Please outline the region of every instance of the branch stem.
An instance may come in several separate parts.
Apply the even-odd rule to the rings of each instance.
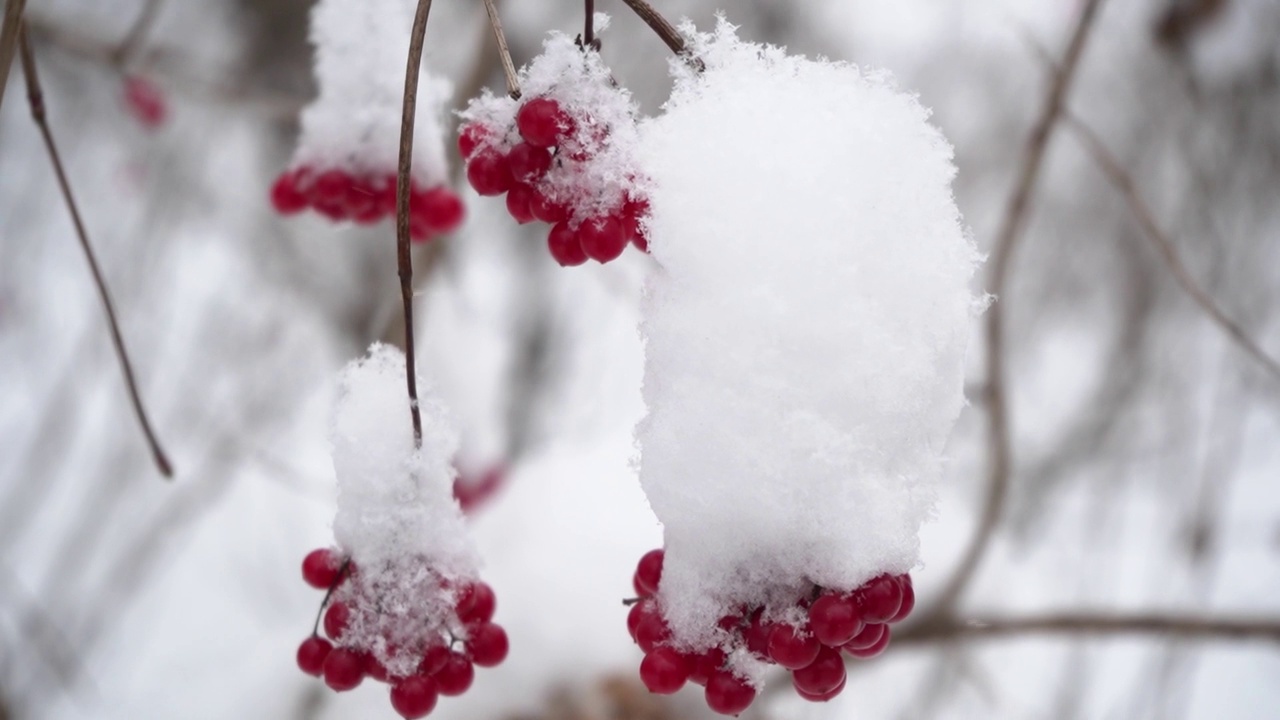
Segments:
[[[592,46],[594,39],[594,0],[585,0],[584,15],[585,15],[584,22],[583,46],[588,47]]]
[[[508,94],[512,99],[520,99],[521,93],[518,78],[514,64],[510,54],[509,47],[502,26],[495,0],[484,0],[489,20],[497,45],[506,83]]]
[[[1033,616],[977,618],[970,620],[942,620],[908,628],[893,638],[892,644],[897,646],[918,645],[932,642],[974,639],[993,639],[1031,635],[1160,636],[1199,640],[1256,640],[1280,643],[1280,617],[1234,618],[1218,618],[1184,614],[1111,614],[1079,612],[1061,612]]]
[[[21,29],[25,0],[6,0],[2,25],[0,23],[0,106],[2,108],[8,79],[17,48],[19,36]]]
[[[155,434],[143,404],[109,292],[91,245],[47,119],[43,93],[39,80],[34,56],[25,24],[19,27],[19,46],[23,71],[28,93],[28,99],[33,119],[40,131],[63,197],[74,225],[79,242],[92,274],[108,323],[113,343],[126,383],[132,405],[158,470],[166,479],[173,476],[172,466]]]

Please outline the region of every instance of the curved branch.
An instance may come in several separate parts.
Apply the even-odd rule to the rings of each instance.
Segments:
[[[890,646],[911,646],[939,642],[1006,638],[1027,635],[1156,636],[1190,640],[1257,641],[1280,643],[1280,617],[1211,617],[1183,614],[1097,614],[1077,612],[1062,612],[1021,617],[996,617],[965,620],[940,620],[911,627],[894,636]]]

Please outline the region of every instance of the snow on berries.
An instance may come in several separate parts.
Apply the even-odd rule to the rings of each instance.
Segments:
[[[404,54],[409,42],[415,3],[410,0],[320,0],[311,11],[311,38],[315,48],[315,73],[320,94],[302,113],[300,140],[289,169],[280,175],[269,192],[272,205],[281,215],[292,215],[310,209],[334,222],[376,223],[396,214],[396,182],[404,73]],[[419,243],[458,229],[466,216],[460,196],[447,186],[442,113],[452,91],[448,81],[422,73],[418,95],[409,209],[411,238]]]
[[[523,96],[518,100],[488,92],[472,101],[464,113],[457,146],[467,165],[467,179],[480,196],[504,196],[508,212],[520,225],[540,221],[550,225],[547,243],[552,257],[562,266],[577,266],[592,260],[605,264],[619,257],[629,244],[646,249],[644,219],[647,213],[644,184],[638,173],[638,111],[628,91],[616,85],[595,49],[580,47],[564,34],[553,33],[544,45],[544,51],[519,73]]]
[[[321,678],[335,691],[350,691],[368,678],[389,684],[392,707],[405,718],[420,718],[431,712],[440,696],[460,695],[471,686],[476,667],[495,667],[508,656],[508,639],[504,629],[493,621],[497,601],[493,589],[478,578],[477,557],[453,491],[455,473],[451,461],[459,441],[449,415],[428,384],[418,379],[423,430],[421,446],[416,449],[409,419],[403,354],[387,345],[374,345],[367,356],[344,370],[331,436],[339,493],[334,531],[337,547],[316,549],[303,558],[303,582],[326,592],[316,630],[297,649],[297,664],[302,671]]]
[[[681,675],[704,684],[710,708],[735,715],[750,704],[770,663],[789,668],[798,694],[811,700],[828,700],[843,686],[843,656],[869,657],[889,644],[889,625],[908,614],[915,599],[907,573],[918,563],[918,527],[932,513],[948,437],[964,403],[963,376],[969,328],[980,305],[969,286],[979,256],[963,229],[952,194],[951,148],[915,98],[898,90],[886,75],[845,64],[790,56],[782,49],[741,42],[724,21],[709,35],[685,29],[704,72],[674,60],[675,88],[663,114],[640,127],[649,210],[644,226],[658,269],[649,280],[641,312],[646,351],[643,393],[648,413],[637,428],[640,481],[665,532],[661,562],[643,560],[634,580],[639,600],[627,622],[646,657],[641,676],[654,691],[668,691]]]

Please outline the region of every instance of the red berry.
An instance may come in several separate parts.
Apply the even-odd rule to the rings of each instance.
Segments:
[[[884,624],[868,624],[853,638],[843,645],[842,649],[852,654],[872,647],[880,642],[883,634],[886,632],[887,628]]]
[[[489,129],[484,126],[472,123],[461,126],[457,143],[460,154],[464,160],[469,158],[473,155],[480,144],[491,134]]]
[[[647,239],[641,226],[639,217],[625,212],[619,219],[623,232],[624,237],[639,249],[647,252]]]
[[[900,609],[903,593],[897,581],[892,576],[882,575],[867,582],[854,593],[854,600],[858,607],[861,618],[867,623],[883,623],[894,617]]]
[[[465,207],[460,197],[451,190],[445,187],[436,187],[422,194],[420,200],[421,211],[426,225],[432,231],[443,234],[456,230],[462,223],[465,217]]]
[[[352,179],[345,173],[339,170],[330,170],[323,173],[316,178],[313,190],[313,205],[317,211],[334,220],[344,220],[348,215],[347,199],[352,185]]]
[[[771,624],[764,622],[761,617],[762,610],[756,610],[752,615],[748,625],[743,631],[743,636],[748,650],[758,656],[764,658],[768,658],[770,636],[773,628]]]
[[[636,630],[639,623],[646,613],[653,612],[648,602],[643,601],[633,604],[628,613],[627,620],[627,624],[628,630],[633,640],[636,641]]]
[[[673,694],[685,685],[692,670],[692,665],[687,657],[670,647],[659,647],[646,655],[640,666],[640,674],[642,681],[649,690],[656,694]]]
[[[130,76],[125,79],[124,95],[127,107],[133,116],[145,127],[149,129],[154,129],[162,125],[167,117],[168,110],[164,95],[160,88],[149,80],[139,76]]]
[[[818,598],[813,604],[809,612],[810,624],[816,637],[822,644],[833,647],[839,647],[854,637],[861,629],[862,625],[857,608],[850,597],[831,593],[827,593]]]
[[[804,699],[813,702],[825,702],[830,700],[837,696],[842,692],[846,685],[847,680],[847,676],[834,688],[824,693],[814,694],[809,693],[797,686],[795,686],[798,695]]]
[[[636,626],[636,641],[642,651],[647,654],[651,652],[657,647],[670,639],[670,630],[665,621],[658,612],[644,613]]]
[[[883,652],[889,644],[891,634],[888,625],[873,625],[868,627],[880,628],[880,632],[876,637],[874,642],[868,645],[861,644],[851,647],[848,643],[844,648],[845,652],[854,657],[865,659],[877,656]]]
[[[793,670],[805,667],[812,663],[817,657],[822,645],[816,637],[805,628],[798,629],[787,625],[776,625],[769,635],[768,654],[777,664],[789,670]]]
[[[435,675],[443,668],[453,654],[447,646],[441,645],[434,645],[425,652],[418,669],[418,674],[427,675]]]
[[[351,690],[360,685],[364,675],[364,658],[357,652],[344,648],[338,648],[329,653],[324,663],[323,672],[325,682],[331,688],[339,692]]]
[[[570,208],[566,203],[552,201],[541,191],[536,189],[530,201],[530,209],[535,218],[552,225],[570,220],[571,215]]]
[[[535,146],[527,142],[522,142],[514,146],[508,154],[508,160],[513,178],[518,182],[531,183],[543,177],[551,167],[552,159],[550,151],[545,148]]]
[[[577,266],[586,262],[588,258],[575,230],[570,228],[568,222],[562,222],[555,225],[551,230],[548,237],[548,246],[552,256],[563,267]]]
[[[316,636],[312,636],[306,640],[299,646],[296,657],[299,668],[305,673],[318,677],[322,675],[325,660],[333,649],[332,644],[323,638]]]
[[[413,720],[424,717],[432,711],[437,703],[438,693],[435,680],[425,676],[417,675],[402,680],[393,687],[390,693],[391,704],[395,711],[408,720]]]
[[[468,639],[466,645],[468,655],[474,664],[483,667],[493,667],[498,665],[506,658],[509,648],[509,641],[504,629],[499,625],[488,622],[470,626]]]
[[[704,686],[713,674],[720,670],[726,658],[725,652],[719,648],[713,647],[695,658],[694,659],[689,679],[693,683]]]
[[[905,619],[914,608],[915,602],[915,598],[912,581],[909,575],[903,575],[898,577],[899,584],[902,592],[902,600],[898,612],[887,621],[891,623],[896,623]]]
[[[603,263],[616,259],[628,245],[622,224],[613,215],[585,220],[579,227],[578,235],[583,251],[591,258]]]
[[[507,192],[506,203],[509,214],[521,225],[532,222],[536,219],[532,211],[531,204],[536,193],[529,185],[517,183]]]
[[[557,101],[547,98],[536,98],[522,105],[517,115],[517,125],[522,136],[529,144],[541,148],[549,148],[555,146],[566,136],[572,133],[573,121],[562,109]]]
[[[826,647],[822,647],[818,656],[809,666],[793,671],[793,682],[796,688],[811,695],[821,695],[834,689],[844,680],[846,673],[843,659],[838,650]]]
[[[463,694],[472,684],[474,677],[474,668],[472,662],[465,657],[457,653],[450,653],[444,664],[434,676],[437,683],[437,687],[440,694],[448,696],[457,696]]]
[[[496,607],[496,597],[493,590],[488,584],[481,581],[467,584],[459,595],[456,605],[456,609],[459,619],[464,623],[483,623],[492,620]]]
[[[747,709],[755,698],[756,690],[750,685],[727,670],[719,670],[710,677],[706,685],[705,698],[709,708],[718,713],[735,716]]]
[[[314,588],[326,590],[333,586],[337,579],[341,563],[331,550],[322,548],[313,551],[304,558],[302,565],[303,580]]]
[[[346,604],[339,602],[335,602],[329,606],[324,615],[323,624],[326,633],[331,639],[339,640],[348,627],[350,620],[350,610]]]
[[[364,671],[366,676],[371,678],[379,682],[389,682],[390,678],[390,674],[383,662],[379,660],[371,653],[367,653],[364,657],[365,663]]]
[[[295,173],[285,173],[280,176],[272,186],[270,194],[271,203],[277,212],[283,215],[292,215],[303,211],[307,206],[307,198],[298,190]]]
[[[510,165],[506,157],[494,151],[487,150],[478,153],[469,160],[466,171],[468,180],[474,189],[482,196],[496,196],[505,193],[513,184]]]
[[[663,549],[655,549],[646,553],[640,560],[637,566],[635,577],[636,581],[647,595],[657,594],[663,567],[664,553]]]

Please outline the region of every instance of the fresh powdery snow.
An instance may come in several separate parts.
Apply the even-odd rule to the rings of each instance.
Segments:
[[[333,531],[343,554],[358,566],[358,582],[343,584],[336,598],[350,605],[373,604],[368,608],[353,607],[352,624],[343,642],[357,647],[371,647],[393,672],[407,675],[418,658],[388,658],[385,652],[386,638],[404,634],[401,649],[424,634],[423,627],[455,622],[451,588],[477,577],[478,557],[452,489],[455,472],[452,463],[460,439],[452,419],[431,385],[419,377],[418,388],[422,425],[422,445],[415,449],[406,388],[404,354],[391,346],[374,344],[368,356],[351,364],[343,371],[331,434],[333,460],[338,486],[338,507]]]
[[[311,39],[315,52],[314,71],[319,89],[318,97],[301,113],[301,133],[292,166],[343,170],[352,175],[380,175],[394,170],[397,165],[406,58],[416,3],[411,0],[319,0],[311,12]],[[450,82],[423,72],[419,82],[413,160],[414,176],[425,188],[441,184],[447,180],[444,150],[443,107],[453,94]]]
[[[652,254],[661,267],[650,280],[642,307],[646,357],[643,393],[649,412],[637,429],[641,483],[664,529],[666,553],[659,598],[678,647],[698,650],[726,642],[715,621],[743,606],[789,606],[810,585],[852,590],[879,573],[908,573],[918,562],[918,530],[932,512],[947,440],[963,404],[963,372],[970,321],[982,306],[969,287],[979,256],[963,228],[952,194],[952,150],[915,97],[896,88],[889,76],[844,63],[790,56],[779,48],[742,42],[723,20],[712,34],[687,33],[705,72],[674,60],[675,88],[663,114],[640,128],[651,210],[648,229]],[[757,676],[747,652],[731,647],[731,664],[745,676]]]

